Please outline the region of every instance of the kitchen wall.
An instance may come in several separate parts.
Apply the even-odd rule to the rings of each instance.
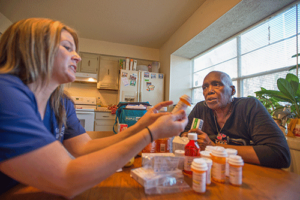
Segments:
[[[166,74],[165,87],[165,100],[173,100],[175,103],[178,102],[180,96],[184,93],[191,95],[191,91],[183,90],[182,89],[182,93],[177,91],[177,84],[179,83],[189,85],[191,85],[191,78],[187,78],[187,76],[177,76],[179,73],[186,74],[186,71],[190,71],[192,66],[191,61],[186,60],[182,66],[183,67],[178,67],[182,62],[185,58],[179,59],[178,56],[171,56],[174,52],[186,43],[192,39],[198,34],[211,25],[219,18],[239,3],[242,0],[206,0],[195,12],[169,39],[160,49],[160,63],[161,65],[160,72]]]
[[[0,14],[0,32],[4,33],[3,32],[13,23],[8,19],[1,13]]]

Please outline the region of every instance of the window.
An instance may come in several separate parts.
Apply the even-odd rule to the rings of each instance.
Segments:
[[[260,90],[261,86],[267,89],[277,90],[277,79],[281,77],[285,77],[287,73],[296,73],[296,70],[289,71],[290,67],[296,65],[296,58],[291,57],[297,53],[298,44],[296,45],[297,37],[299,33],[299,16],[296,11],[300,14],[299,5],[295,6],[276,15],[260,23],[254,27],[244,31],[227,41],[219,45],[213,49],[193,59],[193,102],[194,104],[200,101],[204,100],[201,87],[205,76],[212,70],[222,71],[230,75],[236,88],[237,92],[236,96],[242,97],[251,96],[255,96],[254,92]],[[295,26],[298,18],[298,34],[296,34],[297,27]]]

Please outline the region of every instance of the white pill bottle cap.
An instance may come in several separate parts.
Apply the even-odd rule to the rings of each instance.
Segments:
[[[195,133],[188,133],[188,139],[191,140],[197,140],[198,138],[197,139],[197,134]]]

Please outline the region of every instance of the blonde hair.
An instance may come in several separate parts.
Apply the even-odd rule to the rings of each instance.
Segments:
[[[74,39],[77,53],[78,51],[78,37],[76,32],[72,29],[60,22],[49,19],[37,18],[30,18],[21,20],[11,25],[2,35],[0,39],[0,74],[11,74],[18,77],[27,85],[40,79],[42,86],[48,84],[52,75],[54,59],[60,43],[61,31],[64,30],[68,31]],[[64,91],[64,86],[60,84],[51,95],[50,98],[51,105],[54,110],[56,118],[58,122],[60,131],[63,124],[66,125],[66,114],[62,99],[65,98]]]

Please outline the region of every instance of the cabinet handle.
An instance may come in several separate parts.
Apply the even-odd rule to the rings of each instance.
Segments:
[[[88,66],[90,66],[90,59],[88,62]]]
[[[108,76],[109,74],[109,68],[108,70]]]
[[[102,116],[105,117],[110,117],[108,116]]]

